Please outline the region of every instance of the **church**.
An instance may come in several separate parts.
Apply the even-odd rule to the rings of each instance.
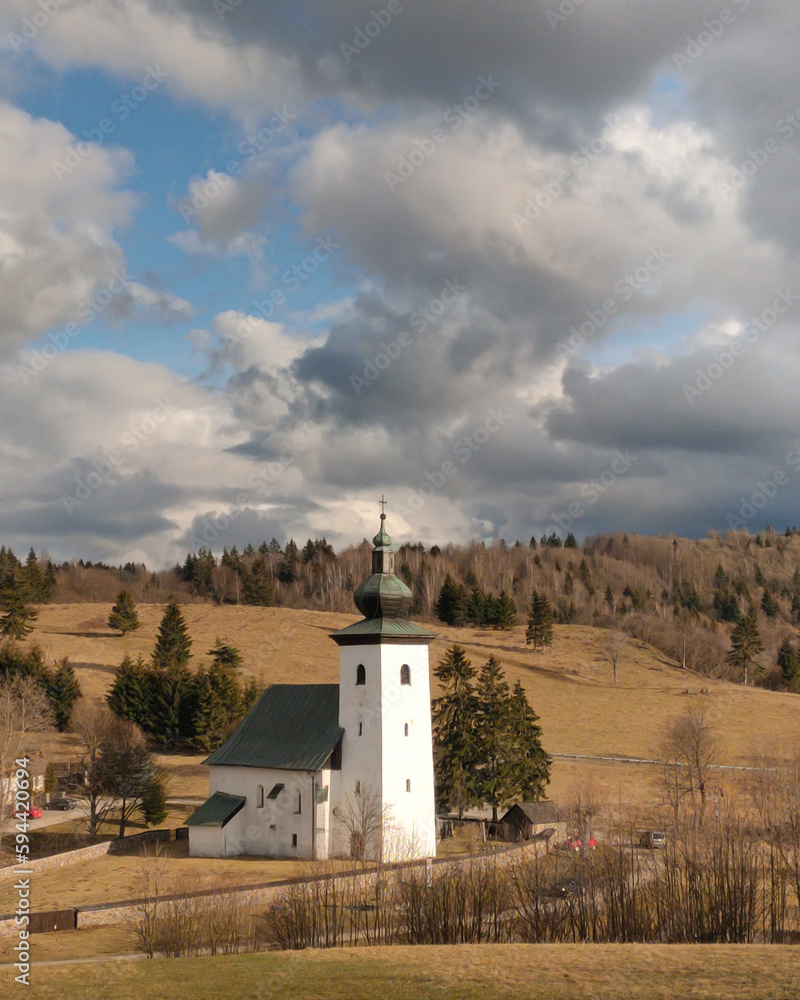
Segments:
[[[188,819],[190,856],[223,857],[241,854],[297,859],[360,858],[388,861],[432,856],[437,852],[428,647],[435,635],[407,619],[413,594],[394,573],[394,554],[382,511],[380,529],[373,541],[372,573],[354,592],[355,603],[363,619],[330,635],[339,648],[339,684],[270,684],[226,743],[208,757],[210,797]]]

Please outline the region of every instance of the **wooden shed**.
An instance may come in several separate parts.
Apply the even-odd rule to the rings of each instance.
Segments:
[[[522,841],[540,839],[549,843],[553,838],[557,843],[566,837],[566,824],[560,820],[556,803],[548,800],[535,802],[523,802],[514,804],[500,819],[506,830],[506,838],[511,841]]]

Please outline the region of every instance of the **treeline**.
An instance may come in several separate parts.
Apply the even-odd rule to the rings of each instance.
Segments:
[[[696,540],[616,534],[589,537],[581,547],[572,535],[489,545],[477,541],[464,546],[407,544],[397,548],[396,570],[414,593],[412,615],[457,626],[508,629],[529,618],[534,592],[549,601],[555,623],[620,628],[654,646],[690,669],[736,681],[745,680],[745,667],[729,657],[733,630],[746,615],[756,622],[761,649],[747,663],[747,681],[770,687],[796,689],[799,682],[778,661],[779,650],[788,641],[796,655],[800,616],[800,532],[789,527],[781,535],[769,529],[754,536],[742,530]],[[109,601],[123,585],[138,600],[163,603],[171,593],[186,601],[212,601],[219,604],[242,603],[352,612],[352,590],[369,572],[371,544],[367,541],[336,553],[325,538],[281,545],[275,538],[239,552],[234,545],[217,555],[205,548],[188,554],[182,564],[156,573],[130,563],[117,568],[81,562],[54,567],[56,585],[50,600]],[[47,562],[42,555],[36,560],[47,576]]]

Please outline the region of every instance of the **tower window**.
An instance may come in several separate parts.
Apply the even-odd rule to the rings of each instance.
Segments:
[[[359,736],[363,735],[363,723],[359,721],[359,725],[358,734]]]
[[[404,734],[407,738],[409,734],[409,726],[407,722],[404,726]]]
[[[411,685],[410,668],[408,664],[404,664],[401,666],[400,677],[400,681],[401,685]]]
[[[264,804],[264,788],[262,784],[257,787],[257,808],[263,808]]]
[[[411,781],[410,779],[406,779],[406,792],[410,792],[411,790]]]
[[[356,795],[360,795],[361,791],[361,785],[360,781],[356,781],[355,784],[355,793]]]
[[[295,814],[301,814],[302,808],[302,797],[301,792],[298,791],[297,794]]]
[[[297,847],[298,839],[297,834],[292,834],[292,847]]]
[[[362,663],[357,666],[356,681],[357,686],[365,685],[366,680],[366,676],[365,667]]]

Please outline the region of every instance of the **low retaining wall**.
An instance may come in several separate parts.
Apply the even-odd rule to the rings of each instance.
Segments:
[[[171,841],[174,832],[170,829],[159,830],[147,831],[129,836],[99,843],[33,860],[23,865],[14,865],[0,868],[0,881],[17,878],[16,869],[22,867],[31,872],[37,874],[94,859],[109,853],[120,853],[133,846],[150,843]]]

